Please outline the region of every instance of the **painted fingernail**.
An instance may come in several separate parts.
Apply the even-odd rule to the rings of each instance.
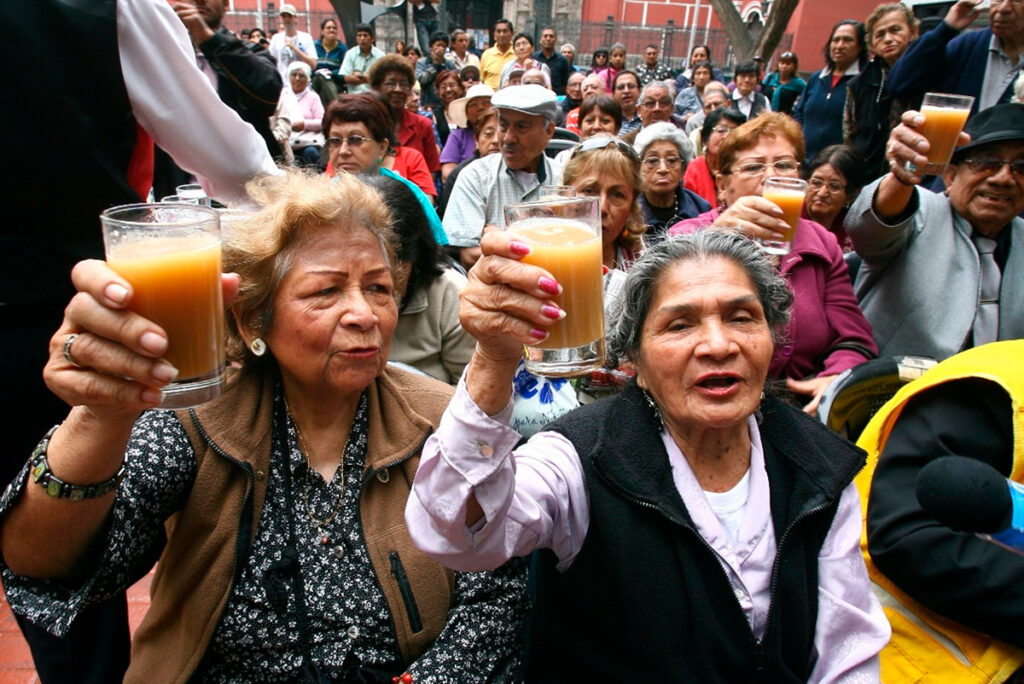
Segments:
[[[121,285],[116,283],[111,283],[105,288],[104,293],[109,300],[115,303],[120,304],[124,302],[128,295],[128,289]]]
[[[154,354],[161,354],[167,349],[167,342],[166,338],[154,332],[150,331],[143,334],[139,341],[140,345],[146,350]]]
[[[553,279],[546,277],[541,277],[538,282],[538,287],[545,292],[553,295],[557,295],[561,293],[562,289],[558,282]]]
[[[157,380],[162,382],[169,383],[174,381],[178,374],[178,370],[170,364],[164,362],[160,362],[154,367],[151,373],[152,377]]]
[[[565,316],[565,311],[556,306],[552,305],[544,305],[542,308],[542,313],[547,317],[555,320],[559,320]]]
[[[537,328],[533,328],[529,331],[531,336],[539,340],[542,340],[548,337],[548,332],[545,330]]]
[[[155,405],[161,403],[163,399],[163,392],[153,388],[145,388],[140,395],[142,401],[148,404],[153,404]]]
[[[513,240],[509,244],[509,248],[514,254],[521,255],[525,255],[529,254],[531,250],[530,246],[522,242]]]

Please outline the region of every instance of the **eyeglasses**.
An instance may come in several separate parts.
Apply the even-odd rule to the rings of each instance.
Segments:
[[[681,158],[669,156],[664,158],[655,156],[643,158],[642,162],[645,168],[649,170],[654,170],[660,167],[663,162],[669,169],[678,168],[681,164]]]
[[[1008,165],[1012,174],[1019,177],[1024,176],[1024,160],[1019,159],[1015,160],[1006,160],[991,158],[982,158],[980,159],[968,159],[964,161],[971,171],[983,173],[987,175],[991,175],[997,173],[1002,169],[1003,165]],[[1024,5],[1024,0],[1020,2]]]
[[[663,100],[655,100],[651,99],[649,100],[645,100],[641,103],[643,107],[650,109],[661,108],[671,108],[673,105],[673,101],[665,99]]]
[[[604,148],[613,143],[618,149],[635,162],[639,163],[640,159],[639,155],[633,147],[622,141],[616,138],[602,137],[591,137],[578,145],[569,158],[573,159],[581,154],[595,150]]]
[[[785,176],[791,175],[795,175],[799,168],[799,163],[793,158],[785,158],[770,162],[748,162],[740,165],[728,170],[730,172],[734,172],[744,177],[751,178],[762,176],[768,168],[772,168],[777,174]]]
[[[374,139],[358,135],[351,135],[344,138],[335,137],[331,137],[326,140],[328,148],[333,149],[340,148],[343,143],[347,143],[349,148],[356,149],[360,147],[367,142],[373,142]]]
[[[812,177],[808,182],[809,187],[815,191],[819,191],[824,188],[827,188],[830,193],[836,194],[845,190],[847,186],[840,183],[834,180],[826,181],[820,178]]]
[[[385,81],[381,83],[381,89],[386,90],[396,90],[409,91],[412,87],[408,81]]]

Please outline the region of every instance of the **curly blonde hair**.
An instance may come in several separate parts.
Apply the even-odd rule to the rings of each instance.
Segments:
[[[310,230],[329,225],[344,231],[363,226],[377,237],[390,270],[394,268],[394,236],[387,207],[378,192],[354,176],[340,172],[335,178],[293,170],[281,175],[263,177],[249,183],[247,191],[261,209],[247,218],[232,223],[231,232],[224,237],[223,259],[225,272],[237,272],[241,278],[241,289],[226,317],[226,346],[229,360],[249,365],[267,359],[252,354],[237,323],[259,334],[266,334],[273,324],[275,295],[290,269],[294,251]]]
[[[633,188],[634,198],[632,207],[623,230],[615,241],[615,245],[639,254],[643,246],[641,235],[647,230],[638,200],[644,186],[640,172],[640,164],[622,150],[614,142],[604,147],[577,154],[569,159],[563,170],[563,183],[572,186],[575,180],[590,173],[610,174],[623,180]]]

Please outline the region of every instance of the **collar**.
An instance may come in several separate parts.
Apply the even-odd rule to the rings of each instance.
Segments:
[[[844,73],[842,78],[855,76],[861,73],[859,60],[856,60]],[[820,78],[825,79],[826,77],[831,78],[832,72],[832,68],[826,65],[820,72]]]
[[[542,151],[536,172],[525,171],[525,173],[536,173],[538,184],[543,184],[547,177],[546,160],[546,156]],[[506,175],[507,175],[518,183],[518,180],[516,175],[517,171],[512,169],[504,162],[504,158],[501,157],[500,165]]]

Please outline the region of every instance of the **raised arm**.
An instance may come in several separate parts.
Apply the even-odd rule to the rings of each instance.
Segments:
[[[519,261],[528,251],[527,245],[511,240],[506,232],[487,233],[481,243],[484,255],[469,273],[469,282],[461,297],[461,326],[477,340],[477,348],[436,434],[427,441],[406,510],[406,520],[416,546],[436,560],[458,570],[490,569],[517,555],[524,555],[537,548],[550,547],[563,562],[568,562],[579,549],[589,519],[582,470],[573,446],[561,435],[543,432],[512,453],[521,436],[509,428],[513,377],[524,346],[546,338],[546,327],[565,314],[548,298],[559,290],[547,272]]]

